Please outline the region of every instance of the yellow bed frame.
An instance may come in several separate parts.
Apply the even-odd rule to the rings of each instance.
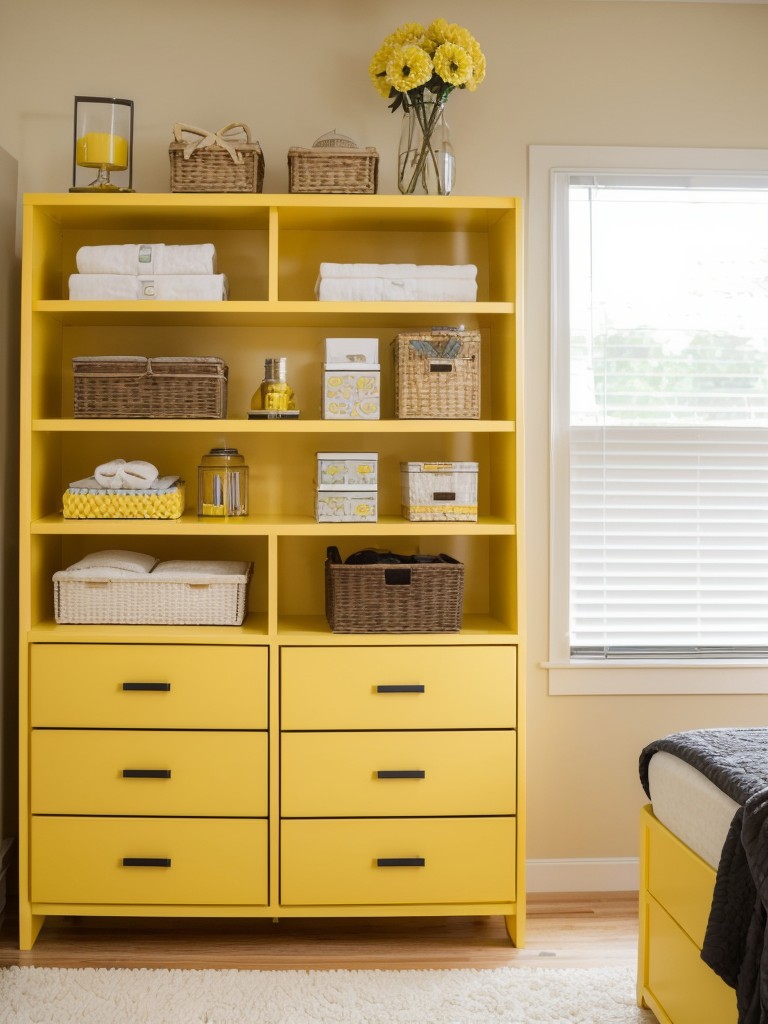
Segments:
[[[650,1008],[661,1024],[737,1024],[736,993],[707,967],[700,956],[715,880],[715,871],[655,818],[649,804],[641,812],[639,931],[639,945],[637,991],[638,1005]]]

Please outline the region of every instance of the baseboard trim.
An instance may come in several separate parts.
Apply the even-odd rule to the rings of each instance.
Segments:
[[[580,859],[538,859],[528,860],[526,865],[527,891],[533,893],[562,892],[581,892],[636,891],[638,887],[639,865],[638,858],[584,858]]]

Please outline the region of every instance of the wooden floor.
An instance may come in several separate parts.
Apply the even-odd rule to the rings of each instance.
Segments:
[[[633,893],[529,896],[526,948],[517,951],[508,940],[502,918],[425,918],[321,919],[242,920],[94,918],[48,918],[32,951],[18,951],[16,923],[7,917],[0,929],[0,966],[111,967],[278,969],[381,969],[490,968],[503,966],[550,967],[636,966],[637,895]]]

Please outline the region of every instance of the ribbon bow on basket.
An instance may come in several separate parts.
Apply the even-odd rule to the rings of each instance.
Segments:
[[[173,131],[175,142],[184,144],[183,156],[186,161],[198,150],[217,146],[227,151],[234,163],[239,164],[243,162],[243,154],[237,151],[236,146],[243,143],[251,144],[252,139],[249,127],[243,123],[233,122],[214,133],[194,126],[178,123],[174,124]],[[199,137],[191,140],[184,138],[184,132]]]

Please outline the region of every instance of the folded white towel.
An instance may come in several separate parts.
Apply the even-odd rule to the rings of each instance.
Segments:
[[[132,551],[117,549],[109,549],[91,553],[67,568],[66,573],[89,573],[93,571],[103,571],[136,574],[145,574],[150,573],[158,561],[154,556]]]
[[[181,275],[135,276],[121,274],[72,274],[69,279],[69,299],[82,301],[101,300],[123,300],[146,299],[164,301],[185,301],[189,300],[218,301],[226,299],[228,294],[228,281],[224,274],[214,275],[195,274]]]
[[[359,278],[363,277],[386,278],[470,279],[475,281],[478,268],[474,265],[436,265],[404,264],[344,263],[324,263],[320,264],[320,278]]]
[[[338,278],[322,279],[317,283],[316,293],[318,300],[326,301],[475,301],[477,296],[477,282],[468,279],[462,280],[416,278],[412,279],[367,277],[369,278]]]
[[[78,272],[85,274],[125,274],[139,276],[162,274],[179,275],[216,273],[216,253],[214,245],[209,243],[182,245],[166,245],[162,243],[136,244],[84,246],[77,251],[76,260]]]
[[[97,466],[93,474],[96,481],[102,488],[111,489],[125,488],[132,489],[146,489],[157,479],[159,474],[157,468],[151,463],[139,460],[127,462],[123,459],[115,459]]]
[[[126,460],[119,458],[97,466],[94,472],[94,477],[101,487],[110,489],[122,486],[121,479],[121,469]]]

